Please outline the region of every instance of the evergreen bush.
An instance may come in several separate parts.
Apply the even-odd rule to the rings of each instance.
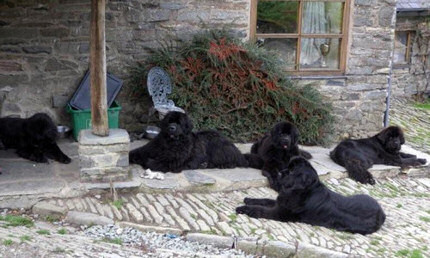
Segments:
[[[328,103],[324,103],[319,92],[310,86],[304,87],[297,87],[287,79],[287,75],[282,68],[282,64],[275,54],[258,47],[253,44],[245,44],[232,37],[224,30],[209,30],[194,36],[190,42],[171,41],[160,43],[160,48],[150,50],[151,54],[145,62],[139,64],[134,70],[133,80],[136,94],[147,93],[146,86],[146,76],[150,68],[154,66],[159,66],[165,69],[171,77],[174,84],[172,94],[170,98],[174,100],[177,106],[183,108],[192,119],[196,129],[217,129],[234,141],[245,142],[253,141],[272,128],[277,121],[289,121],[295,124],[301,132],[301,143],[308,144],[323,143],[332,125],[331,107]]]

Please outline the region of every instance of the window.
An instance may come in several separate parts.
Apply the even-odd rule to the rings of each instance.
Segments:
[[[409,64],[411,59],[412,39],[412,31],[396,31],[395,34],[395,44],[393,62],[394,64],[399,65]]]
[[[252,0],[251,11],[251,30],[250,32],[251,40],[255,41],[260,45],[268,49],[277,51],[282,59],[286,62],[286,70],[299,74],[338,73],[341,74],[345,69],[345,65],[347,41],[347,33],[349,10],[349,0],[333,0],[319,1],[299,0],[295,1],[281,0]]]

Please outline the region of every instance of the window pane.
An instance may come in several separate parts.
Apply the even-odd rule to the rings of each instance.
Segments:
[[[258,1],[257,12],[257,33],[297,33],[297,21],[299,2],[277,1]]]
[[[394,59],[394,63],[398,63],[396,64],[403,63],[407,63],[406,57],[407,45],[407,32],[396,32],[395,35],[395,42]]]
[[[285,39],[263,38],[259,38],[257,42],[258,42],[265,48],[269,50],[275,51],[279,53],[279,57],[286,63],[286,67],[285,68],[289,70],[293,70],[295,69],[295,65],[297,45],[297,39],[285,38]]]
[[[335,69],[339,69],[339,55],[340,39],[316,38],[302,38],[301,43],[300,68],[303,69]]]
[[[302,33],[311,34],[330,34],[328,33],[340,34],[342,31],[343,3],[338,2],[305,2],[303,7],[302,24]]]

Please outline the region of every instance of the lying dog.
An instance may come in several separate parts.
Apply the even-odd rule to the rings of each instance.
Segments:
[[[375,164],[381,164],[405,167],[418,166],[426,164],[426,159],[419,159],[414,155],[404,153],[400,152],[401,146],[405,141],[402,130],[398,127],[390,126],[374,136],[369,138],[353,140],[351,139],[345,140],[338,144],[333,151],[330,152],[330,156],[333,161],[347,169],[349,177],[361,183],[375,184],[373,177],[367,170]]]
[[[138,164],[147,169],[164,172],[180,172],[186,169],[211,168],[223,168],[244,167],[248,167],[248,162],[235,145],[216,131],[208,131],[192,132],[193,124],[186,114],[179,112],[169,112],[163,119],[160,124],[161,132],[152,140],[147,144],[130,152],[129,157],[130,163]]]
[[[252,217],[270,219],[286,222],[301,222],[313,225],[320,226],[353,233],[369,234],[377,231],[385,221],[385,215],[382,209],[376,200],[367,195],[355,195],[346,197],[332,191],[319,181],[317,173],[308,161],[302,157],[296,157],[290,160],[288,167],[288,172],[282,174],[280,191],[276,200],[268,199],[260,199],[244,198],[245,205],[235,209],[238,214],[245,214]]]
[[[16,149],[16,153],[21,157],[35,162],[44,163],[48,162],[48,158],[52,159],[65,164],[71,163],[71,159],[61,151],[56,142],[57,136],[58,134],[56,126],[49,116],[43,113],[38,113],[26,119],[8,117],[0,118],[0,140],[6,149]]]
[[[302,156],[308,159],[313,158],[311,154],[298,148],[298,142],[300,135],[296,126],[288,122],[280,122],[273,127],[270,132],[257,141],[251,148],[251,154],[247,154],[246,156],[249,161],[251,167],[262,169],[263,175],[268,178],[270,187],[277,191],[279,190],[278,177],[278,172],[286,168],[291,158],[295,156]],[[259,163],[258,159],[262,160]]]

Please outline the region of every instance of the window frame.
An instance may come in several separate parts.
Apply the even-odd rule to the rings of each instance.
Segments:
[[[401,68],[408,67],[411,65],[412,57],[411,59],[412,49],[412,43],[413,45],[412,38],[413,34],[416,33],[414,30],[403,29],[405,30],[395,30],[394,35],[394,53],[396,50],[397,43],[396,38],[396,34],[399,33],[403,32],[407,33],[406,47],[405,58],[406,61],[403,63],[395,63],[393,59],[393,67],[396,68]]]
[[[284,1],[299,2],[297,28],[297,33],[257,33],[257,12],[258,0],[251,0],[250,13],[250,41],[254,43],[256,42],[257,38],[290,38],[297,39],[296,51],[295,70],[285,70],[293,75],[344,75],[346,70],[346,64],[347,54],[349,25],[350,19],[351,0],[282,0]],[[302,15],[304,2],[339,2],[344,3],[344,6],[342,22],[342,29],[340,34],[309,34],[301,33],[302,21]],[[300,67],[301,43],[301,38],[331,38],[340,39],[339,58],[339,69],[332,69],[330,70],[326,69],[322,70],[314,69],[301,70]]]

